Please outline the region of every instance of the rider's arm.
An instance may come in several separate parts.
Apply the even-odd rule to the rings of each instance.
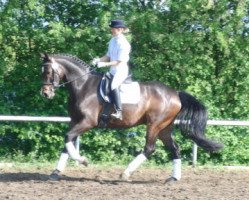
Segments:
[[[106,55],[105,55],[98,60],[101,62],[109,62],[110,61],[110,57]]]
[[[102,57],[101,57],[98,63],[98,66],[101,67],[102,67],[117,66],[118,64],[122,62],[122,61],[117,60],[111,61],[110,62],[110,57],[106,55]]]
[[[116,66],[120,63],[122,62],[120,61],[111,61],[109,62],[105,62],[105,66]]]

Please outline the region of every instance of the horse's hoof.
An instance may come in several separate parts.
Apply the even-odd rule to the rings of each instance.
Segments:
[[[124,173],[123,173],[121,174],[120,175],[120,179],[123,181],[127,182],[131,182],[133,181],[129,178],[131,177],[129,176]]]
[[[173,177],[170,177],[166,179],[164,183],[166,184],[170,184],[174,183],[178,181],[177,179]]]
[[[55,170],[50,174],[49,179],[49,180],[54,181],[58,181],[60,178],[59,173],[61,172],[57,170]]]
[[[81,159],[82,159],[80,163],[81,164],[85,166],[86,168],[88,166],[88,162],[86,158],[87,157],[82,156]]]

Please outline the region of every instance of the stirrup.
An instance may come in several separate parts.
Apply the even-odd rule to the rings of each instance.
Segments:
[[[123,120],[122,119],[122,111],[116,111],[116,112],[111,114],[111,116],[117,119]]]

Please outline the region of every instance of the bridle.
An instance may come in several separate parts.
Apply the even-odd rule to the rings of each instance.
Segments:
[[[97,67],[98,66],[90,67],[88,64],[87,67],[92,69],[90,70],[84,74],[72,80],[65,82],[61,84],[59,84],[60,77],[60,73],[58,72],[59,64],[57,63],[44,63],[46,64],[42,64],[44,65],[42,66],[51,65],[52,71],[52,76],[53,78],[51,82],[43,82],[42,85],[44,86],[49,85],[53,86],[54,89],[59,89],[57,88],[63,87],[68,84],[73,82],[85,76],[94,71]],[[57,79],[58,81],[58,82],[56,81]],[[43,69],[44,71],[44,66]]]
[[[43,82],[42,85],[44,86],[48,85],[49,86],[53,86],[53,88],[56,88],[60,85],[58,84],[60,79],[60,75],[57,69],[53,68],[53,62],[52,64],[50,63],[44,63],[42,67],[44,73],[44,66],[46,66],[51,65],[52,71],[52,81],[50,82]],[[58,82],[56,81],[57,79],[58,81]]]

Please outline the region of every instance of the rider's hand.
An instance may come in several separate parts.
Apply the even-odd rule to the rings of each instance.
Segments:
[[[97,65],[98,68],[100,68],[108,66],[107,62],[98,62]]]
[[[98,58],[94,58],[91,63],[93,65],[97,65],[98,63],[99,61],[100,63],[100,58],[96,57]]]

